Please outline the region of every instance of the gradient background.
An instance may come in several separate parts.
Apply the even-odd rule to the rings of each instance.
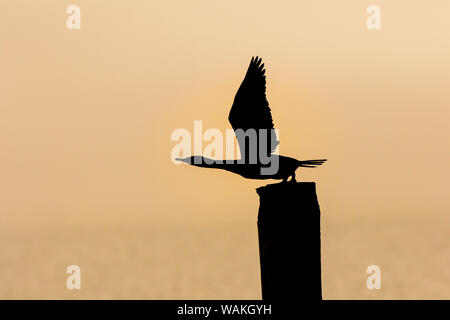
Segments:
[[[263,56],[267,71],[267,94],[276,127],[280,129],[280,153],[302,159],[329,158],[325,167],[297,172],[304,181],[316,181],[322,213],[323,290],[325,299],[435,299],[450,298],[449,239],[450,234],[449,159],[450,2],[442,1],[337,1],[108,1],[104,0],[50,1],[1,1],[0,7],[0,298],[39,298],[260,299],[259,261],[256,222],[258,199],[255,189],[267,182],[245,180],[235,174],[174,165],[170,159],[172,131],[178,128],[193,130],[193,120],[202,120],[204,128],[230,129],[227,118],[235,93],[242,80],[252,55]],[[366,29],[366,8],[374,3],[381,6],[382,29],[378,31]],[[66,290],[67,265],[78,264],[82,272],[82,290]],[[382,269],[381,291],[366,289],[366,268],[375,263]],[[66,9],[71,3],[81,6],[81,30],[66,29]]]

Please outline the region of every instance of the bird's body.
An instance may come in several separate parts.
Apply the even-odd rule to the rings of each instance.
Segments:
[[[279,143],[274,128],[271,112],[266,96],[266,82],[264,65],[261,58],[252,58],[244,79],[236,94],[229,116],[229,120],[236,134],[242,158],[238,160],[215,160],[197,156],[175,159],[195,166],[220,169],[235,173],[249,179],[279,179],[285,181],[290,177],[295,181],[295,172],[298,167],[313,167],[323,164],[327,159],[300,161],[294,158],[278,155],[273,153]],[[255,136],[253,141],[247,134]]]
[[[177,158],[177,160],[190,164],[194,166],[212,168],[225,170],[239,175],[248,179],[258,179],[262,180],[267,179],[273,179],[286,181],[290,176],[295,182],[295,172],[298,167],[311,167],[322,164],[325,160],[314,160],[300,161],[294,158],[277,155],[273,155],[272,161],[278,162],[278,169],[276,173],[272,175],[266,175],[261,173],[261,168],[269,167],[268,163],[266,165],[259,163],[252,164],[240,163],[240,160],[216,160],[207,158],[200,156],[195,156],[184,158]]]

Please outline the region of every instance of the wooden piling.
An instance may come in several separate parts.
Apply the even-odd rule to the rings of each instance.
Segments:
[[[317,198],[315,183],[311,182],[291,183],[270,184],[256,189],[261,201],[258,214],[258,230],[260,257],[262,293],[263,300],[287,300],[318,301],[322,300],[321,269],[321,255],[320,210]]]

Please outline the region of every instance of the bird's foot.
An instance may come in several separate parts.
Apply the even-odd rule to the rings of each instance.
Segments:
[[[296,178],[295,172],[292,176],[291,174],[291,179],[288,181],[291,183],[297,183]]]

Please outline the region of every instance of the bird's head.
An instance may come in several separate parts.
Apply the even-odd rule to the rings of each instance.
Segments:
[[[190,157],[179,158],[175,158],[176,161],[179,161],[184,162],[189,164],[193,163],[195,157],[193,156],[188,156]]]
[[[204,158],[201,156],[188,156],[190,157],[180,158],[175,158],[175,160],[187,163],[188,164],[200,164],[204,163]]]

